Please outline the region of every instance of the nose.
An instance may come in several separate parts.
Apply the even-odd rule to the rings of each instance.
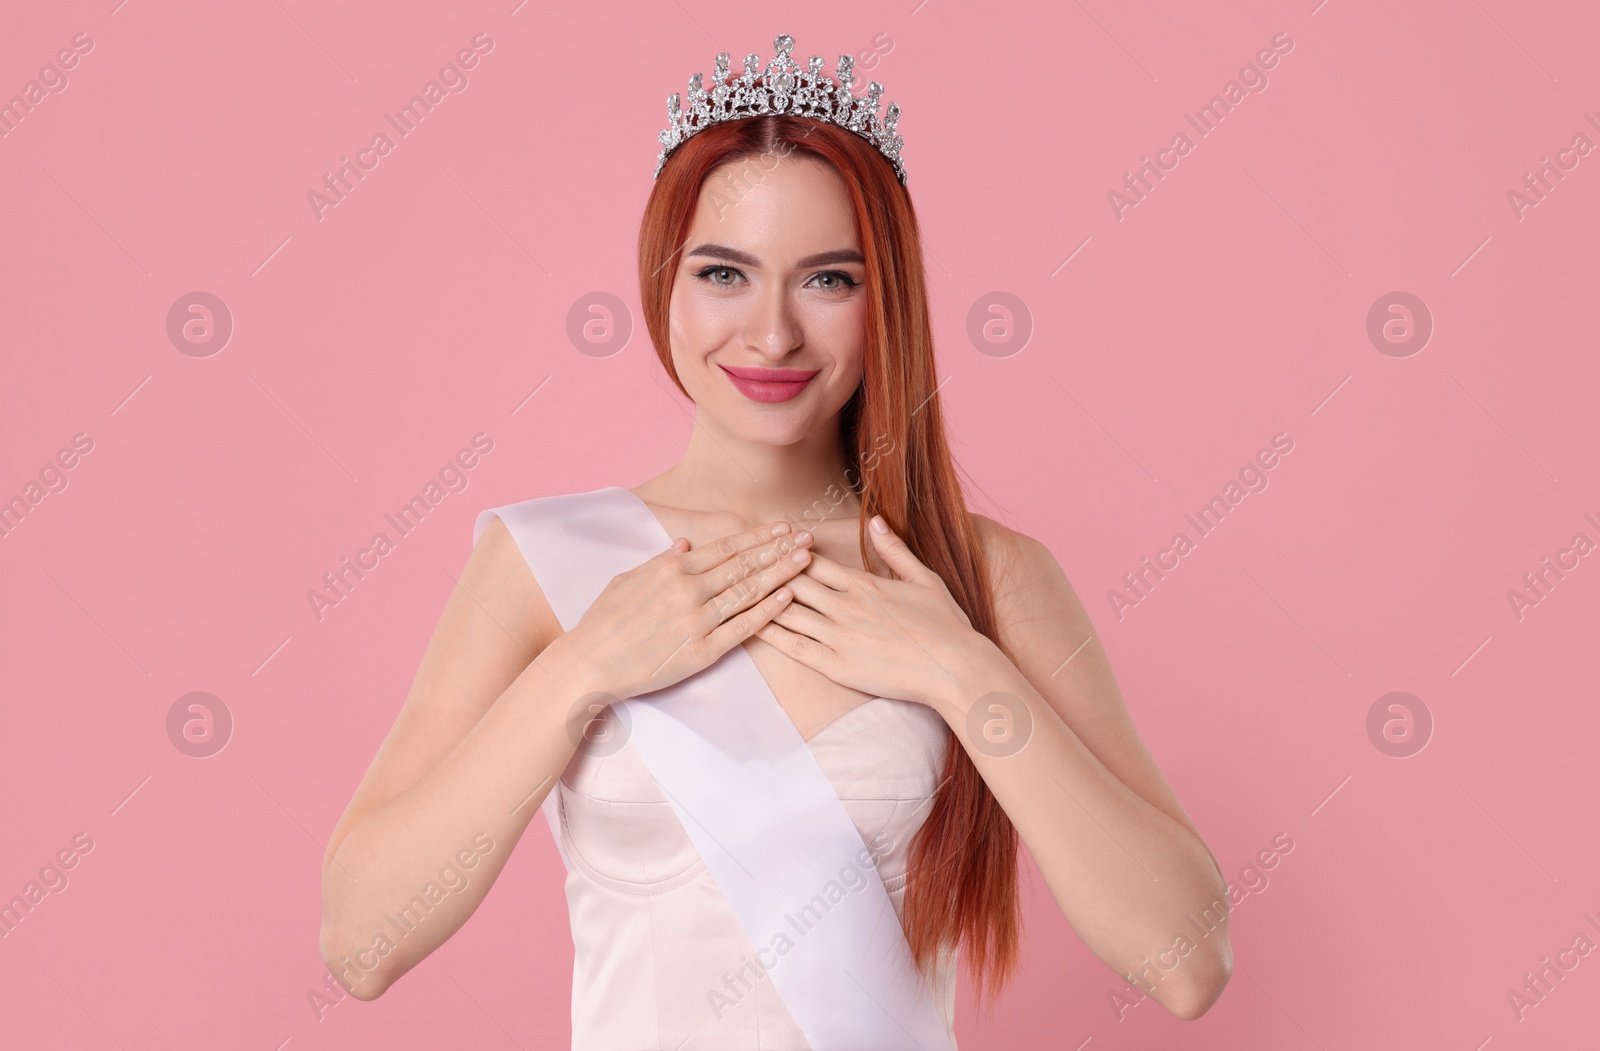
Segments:
[[[798,315],[787,289],[778,282],[772,282],[757,296],[747,320],[746,343],[769,360],[780,360],[799,347],[804,339]]]

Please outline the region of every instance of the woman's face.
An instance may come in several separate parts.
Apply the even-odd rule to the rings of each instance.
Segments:
[[[678,376],[705,421],[737,439],[768,444],[791,445],[829,425],[858,387],[862,376],[866,321],[866,272],[844,182],[831,167],[809,155],[794,153],[741,158],[713,171],[704,182],[683,252],[679,255],[670,303],[671,354]]]

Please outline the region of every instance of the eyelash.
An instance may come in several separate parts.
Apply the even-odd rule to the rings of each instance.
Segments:
[[[715,272],[724,272],[745,276],[735,267],[713,265],[704,268],[693,276],[715,287],[724,288],[731,287],[731,284],[725,284],[710,280],[708,275]],[[842,271],[833,270],[820,272],[817,276],[831,275],[842,279],[845,283],[822,291],[845,291],[858,287],[861,283],[856,281],[848,274]]]

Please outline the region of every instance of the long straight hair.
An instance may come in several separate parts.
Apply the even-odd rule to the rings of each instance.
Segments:
[[[765,115],[715,124],[680,145],[662,169],[644,210],[639,237],[639,280],[644,319],[662,366],[686,395],[673,365],[669,333],[669,306],[678,252],[684,248],[704,180],[720,167],[743,158],[786,157],[798,151],[829,165],[841,175],[848,191],[867,271],[866,349],[863,382],[839,414],[848,473],[862,506],[859,540],[863,566],[872,567],[866,522],[879,513],[925,565],[939,574],[975,629],[1000,645],[986,561],[949,454],[939,400],[920,234],[910,198],[877,148],[851,132],[824,122],[784,115]],[[978,999],[997,993],[1015,971],[1021,934],[1016,830],[952,733],[931,810],[910,844],[903,925],[916,966],[927,974],[942,948],[960,945]],[[897,439],[886,455],[879,444],[886,439]]]

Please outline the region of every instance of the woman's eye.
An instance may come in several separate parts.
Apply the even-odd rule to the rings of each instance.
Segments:
[[[841,290],[855,287],[858,283],[846,273],[839,271],[829,271],[817,275],[816,279],[821,280],[831,279],[833,283],[821,286],[828,290]]]
[[[697,273],[697,277],[717,286],[726,287],[732,283],[732,275],[739,273],[731,267],[708,267]],[[714,277],[709,275],[726,275],[729,279],[725,281],[718,277]]]

